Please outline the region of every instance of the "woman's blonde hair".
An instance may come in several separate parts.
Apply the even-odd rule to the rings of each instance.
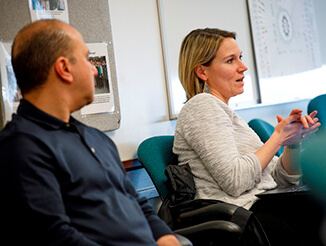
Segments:
[[[188,100],[197,94],[202,93],[206,81],[202,81],[195,73],[195,69],[198,65],[202,65],[209,66],[215,57],[216,53],[220,46],[223,39],[230,37],[235,39],[236,37],[235,32],[230,32],[222,30],[215,28],[207,28],[203,29],[197,29],[190,32],[184,39],[181,46],[179,57],[179,78],[186,92],[187,100]]]

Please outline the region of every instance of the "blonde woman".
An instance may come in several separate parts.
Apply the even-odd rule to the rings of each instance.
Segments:
[[[242,52],[238,46],[235,33],[213,28],[192,30],[185,38],[181,46],[179,61],[179,77],[187,95],[187,101],[178,116],[173,151],[177,155],[180,164],[189,163],[194,176],[197,191],[196,198],[220,200],[231,203],[250,209],[257,200],[256,194],[281,186],[287,186],[300,183],[301,175],[299,166],[300,148],[300,143],[312,133],[318,130],[320,124],[315,116],[316,111],[309,115],[302,116],[302,109],[293,109],[289,117],[284,119],[280,116],[277,116],[278,123],[275,127],[275,131],[267,142],[263,144],[255,133],[239,115],[228,106],[229,99],[242,93],[244,89],[246,65],[242,61]],[[276,245],[286,245],[288,241],[283,238],[280,242],[274,239],[273,235],[269,235]],[[280,158],[275,156],[276,152],[285,145],[284,153]],[[262,218],[263,227],[269,232],[270,219],[266,224]],[[282,210],[276,213],[281,214]],[[293,242],[291,237],[289,242]]]

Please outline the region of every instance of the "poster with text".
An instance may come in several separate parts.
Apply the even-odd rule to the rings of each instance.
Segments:
[[[67,0],[28,0],[31,17],[32,22],[42,19],[58,19],[67,23],[69,23],[69,19],[68,10]]]
[[[94,65],[97,70],[98,74],[95,78],[95,91],[94,100],[91,104],[86,106],[81,109],[81,115],[93,114],[102,113],[109,113],[114,111],[114,100],[112,86],[111,74],[109,64],[108,54],[107,43],[88,43],[87,45],[89,49],[89,58],[90,62]]]

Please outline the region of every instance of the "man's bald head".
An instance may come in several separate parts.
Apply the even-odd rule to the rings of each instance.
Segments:
[[[39,20],[41,21],[34,22],[26,26],[20,30],[14,40],[12,48],[12,63],[17,81],[17,83],[23,94],[39,87],[47,80],[50,70],[58,57],[63,56],[73,61],[72,53],[74,49],[74,46],[72,40],[72,35],[77,32],[73,27],[63,22],[56,20]]]

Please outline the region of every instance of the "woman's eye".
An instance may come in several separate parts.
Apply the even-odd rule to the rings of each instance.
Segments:
[[[227,60],[227,63],[232,63],[233,59],[232,57],[231,59]]]
[[[243,55],[240,55],[239,58],[241,61],[243,59]]]

